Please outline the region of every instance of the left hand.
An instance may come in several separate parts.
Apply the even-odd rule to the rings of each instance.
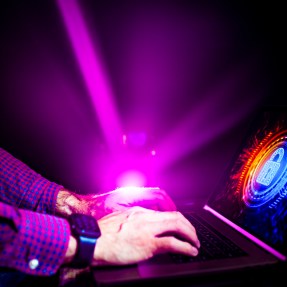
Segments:
[[[118,211],[122,211],[130,207],[137,206],[143,207],[149,209],[160,211],[176,211],[176,206],[171,198],[163,189],[152,187],[122,187],[109,192],[100,194],[94,195],[94,200],[96,201],[96,205],[101,204],[103,215],[113,212]]]
[[[122,211],[134,206],[138,206],[153,210],[164,211],[176,211],[176,205],[168,194],[163,190],[159,188],[149,187],[124,187],[122,188],[118,188],[112,191],[105,193],[101,193],[93,195],[81,195],[65,190],[61,190],[57,196],[56,211],[59,215],[66,216],[74,212],[80,213],[89,214],[98,219],[106,215],[116,211]]]

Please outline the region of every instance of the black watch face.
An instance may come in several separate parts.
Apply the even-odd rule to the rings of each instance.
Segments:
[[[95,218],[91,216],[82,214],[71,214],[69,218],[70,225],[72,230],[72,233],[79,236],[83,236],[87,237],[96,238],[100,237],[101,234],[100,229],[97,222]]]

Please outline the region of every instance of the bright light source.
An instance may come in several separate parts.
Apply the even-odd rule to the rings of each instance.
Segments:
[[[126,145],[127,143],[127,136],[124,134],[122,137],[122,141],[123,145]]]
[[[118,177],[117,181],[117,185],[120,187],[137,187],[144,186],[146,182],[146,178],[145,177],[141,172],[133,170],[130,170],[123,173]]]
[[[159,190],[159,187],[147,187],[131,186],[126,186],[124,187],[120,187],[113,191],[114,192],[120,192],[122,194],[138,193],[142,193],[144,192],[152,189],[153,190]]]

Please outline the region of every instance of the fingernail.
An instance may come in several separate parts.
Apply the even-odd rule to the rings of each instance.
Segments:
[[[191,252],[192,250],[192,255],[194,255],[194,256],[198,255],[198,249],[194,247],[192,247],[192,248]]]

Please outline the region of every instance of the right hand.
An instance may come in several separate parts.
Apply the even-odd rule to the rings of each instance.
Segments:
[[[156,211],[136,206],[123,211],[117,211],[103,217],[98,221],[102,234],[97,241],[94,256],[93,265],[120,265],[133,264],[148,259],[157,254],[167,252],[180,253],[191,256],[197,256],[200,245],[195,229],[191,224],[180,212],[174,211]],[[186,241],[179,240],[173,236],[160,236],[168,232],[176,234]]]

